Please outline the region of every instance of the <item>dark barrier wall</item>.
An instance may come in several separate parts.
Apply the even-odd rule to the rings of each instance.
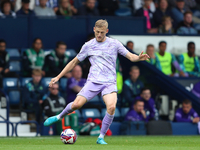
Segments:
[[[109,34],[116,35],[131,35],[144,34],[146,33],[145,24],[145,18],[123,17],[124,18],[118,17],[89,17],[91,18],[85,17],[74,17],[69,19],[61,18],[37,18],[35,17],[31,18],[21,17],[16,18],[10,18],[0,19],[0,38],[6,39],[8,48],[25,48],[30,47],[34,38],[38,37],[43,40],[43,45],[45,49],[54,48],[57,41],[61,40],[66,42],[69,48],[79,49],[86,40],[88,34],[93,32],[93,27],[96,20],[101,19],[107,19],[109,23]]]
[[[28,39],[29,31],[28,18],[16,18],[18,19],[11,18],[7,18],[5,19],[0,19],[0,38],[2,38],[6,40],[7,42],[7,46],[11,48],[16,48],[26,47],[28,46],[28,42],[29,38]]]

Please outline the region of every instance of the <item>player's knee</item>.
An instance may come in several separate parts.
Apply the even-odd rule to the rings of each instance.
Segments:
[[[71,107],[73,110],[76,110],[80,108],[81,107],[79,103],[75,102],[74,101]]]
[[[107,111],[108,111],[109,114],[112,115],[114,114],[116,106],[112,105],[113,106],[109,106]]]

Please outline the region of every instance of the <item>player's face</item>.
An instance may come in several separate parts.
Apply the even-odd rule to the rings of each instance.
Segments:
[[[146,89],[148,90],[146,90],[141,93],[141,97],[145,100],[147,101],[151,98],[151,94],[150,90]]]
[[[95,4],[95,0],[87,0],[86,5],[88,8],[92,10],[93,8],[94,10]]]
[[[82,77],[82,71],[81,67],[77,65],[78,66],[75,66],[72,72],[72,76],[76,79],[78,80],[79,79]]]
[[[192,14],[189,14],[189,13],[185,15],[184,20],[185,22],[189,24],[192,23]]]
[[[95,37],[98,42],[104,42],[106,38],[106,34],[108,33],[108,29],[105,27],[100,28],[96,27],[94,27],[94,31]]]
[[[11,7],[10,3],[5,3],[3,7],[4,14],[5,12],[6,14],[10,12],[11,8]]]
[[[59,87],[58,84],[53,84],[51,88],[49,89],[51,93],[51,94],[56,95],[58,95],[59,91]]]
[[[139,113],[143,110],[144,110],[144,102],[137,102],[134,106],[134,110]]]
[[[66,48],[66,45],[59,45],[57,49],[56,50],[59,56],[60,55],[61,56],[65,54],[67,46]]]
[[[39,39],[37,39],[34,44],[34,49],[36,50],[40,50],[42,47],[42,41]]]
[[[166,43],[161,43],[159,47],[160,51],[160,52],[164,53],[166,49]]]
[[[0,44],[0,51],[5,51],[6,47],[6,43],[2,42]]]
[[[195,45],[193,44],[191,44],[188,46],[188,50],[189,54],[193,55],[195,52]]]
[[[183,112],[186,114],[188,114],[192,107],[190,104],[184,104],[183,102],[182,106]]]
[[[127,48],[130,48],[128,49],[133,50],[134,46],[135,45],[131,42],[130,42],[128,43],[127,44]]]
[[[149,46],[146,51],[146,52],[150,57],[154,55],[154,47],[150,46]]]
[[[22,3],[22,5],[23,9],[28,10],[29,8],[29,3]]]
[[[69,6],[69,0],[62,0],[61,4],[63,8],[68,8]]]
[[[45,7],[46,5],[47,0],[39,0],[40,6]]]
[[[131,79],[135,81],[136,80],[137,80],[140,74],[140,71],[137,69],[135,69],[130,72]]]
[[[40,81],[42,77],[42,75],[32,75],[33,81],[35,84],[38,84]]]

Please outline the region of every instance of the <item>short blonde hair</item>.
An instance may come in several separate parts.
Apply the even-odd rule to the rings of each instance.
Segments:
[[[32,75],[41,75],[42,77],[42,70],[40,69],[35,69],[33,70],[32,71]]]
[[[95,24],[95,27],[101,28],[104,27],[108,28],[108,24],[107,20],[99,19],[101,20],[97,20]]]

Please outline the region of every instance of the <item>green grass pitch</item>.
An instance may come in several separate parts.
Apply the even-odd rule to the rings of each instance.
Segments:
[[[14,137],[8,138],[0,137],[0,149],[5,150],[99,150],[153,150],[200,150],[200,136],[115,136],[105,137],[105,141],[109,144],[107,145],[100,145],[96,144],[96,141],[97,137],[89,136],[78,136],[78,138],[75,144],[71,145],[65,144],[62,143],[59,136],[52,136],[50,137],[38,137],[28,138]]]

